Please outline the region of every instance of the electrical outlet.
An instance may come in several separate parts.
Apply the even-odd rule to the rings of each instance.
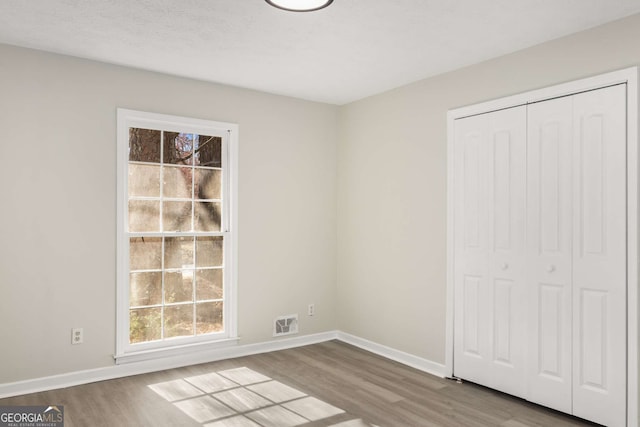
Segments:
[[[71,344],[82,344],[83,342],[83,328],[73,328],[72,331],[72,337]]]
[[[314,316],[315,314],[315,307],[313,303],[308,305],[308,316]]]

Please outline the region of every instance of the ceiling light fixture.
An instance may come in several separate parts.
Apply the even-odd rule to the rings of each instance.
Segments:
[[[264,0],[269,4],[277,8],[288,11],[301,12],[305,12],[319,10],[324,8],[330,5],[334,0]]]

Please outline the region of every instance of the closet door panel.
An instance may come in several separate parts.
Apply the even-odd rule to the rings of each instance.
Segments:
[[[489,156],[487,151],[488,121],[485,114],[455,121],[455,174],[454,178],[455,218],[454,242],[455,246],[454,285],[454,297],[456,302],[454,318],[454,375],[482,384],[490,378],[486,368],[489,357],[488,289],[489,285],[488,185],[487,181]]]
[[[620,85],[574,95],[574,142],[575,149],[574,185],[573,298],[573,329],[574,340],[573,351],[574,415],[610,426],[625,425],[626,419],[626,182],[626,85]]]
[[[454,324],[454,375],[519,396],[524,396],[524,328],[525,320],[522,308],[524,301],[524,249],[526,125],[526,112],[524,106],[511,109],[458,120],[455,125],[456,139],[455,207],[456,224],[454,235],[456,257],[454,275],[456,306]]]
[[[552,408],[570,413],[572,408],[571,377],[571,334],[572,216],[571,182],[572,148],[572,99],[568,97],[533,104],[528,107],[527,184],[527,255],[528,333],[528,358],[527,365],[528,399]]]
[[[505,392],[521,397],[525,396],[526,311],[522,308],[526,307],[525,256],[526,175],[526,107],[522,106],[496,112],[489,114],[489,196],[490,204],[489,209],[490,281],[489,312],[491,317],[490,346],[489,350],[491,379],[490,386]]]

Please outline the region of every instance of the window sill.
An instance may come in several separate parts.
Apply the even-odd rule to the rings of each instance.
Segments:
[[[153,360],[178,356],[184,357],[185,356],[203,352],[224,349],[237,346],[239,338],[228,338],[211,342],[207,342],[187,344],[148,350],[138,351],[114,355],[114,358],[117,365],[138,362]]]

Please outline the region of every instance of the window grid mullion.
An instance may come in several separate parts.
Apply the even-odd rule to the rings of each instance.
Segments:
[[[192,243],[193,247],[193,265],[194,271],[193,269],[192,292],[192,301],[193,305],[192,310],[192,318],[193,336],[197,336],[196,323],[196,313],[195,309],[196,299],[197,272],[197,240],[194,236]]]
[[[164,221],[163,217],[164,197],[164,159],[165,131],[161,130],[160,163],[160,228],[160,232],[162,235],[162,240],[161,265],[162,269],[161,280],[161,303],[162,301],[160,324],[161,335],[160,339],[165,340],[165,248]]]
[[[191,231],[195,232],[196,228],[195,223],[196,219],[195,202],[195,189],[196,183],[195,176],[196,172],[195,168],[196,160],[196,134],[193,135],[191,165],[191,207],[192,211],[191,218]],[[192,336],[196,336],[195,301],[195,297],[197,276],[196,271],[197,263],[196,242],[197,240],[195,235],[192,240],[193,265],[192,292],[191,296],[192,308]],[[200,135],[198,135],[198,147],[200,143]]]
[[[139,232],[128,232],[127,236],[132,238],[137,237],[203,237],[223,237],[227,235],[227,232],[187,232],[181,231],[159,232],[150,231],[148,232],[143,231]]]
[[[221,176],[221,212],[222,216],[221,229],[225,232],[229,232],[229,218],[230,214],[229,207],[229,189],[228,187],[229,181],[227,172],[229,151],[228,147],[229,135],[229,130],[222,140],[222,148],[221,165],[222,169]]]
[[[195,208],[195,161],[196,151],[195,153],[196,142],[195,140],[196,136],[194,133],[192,136],[192,143],[191,150],[192,150],[190,170],[191,170],[191,216],[190,220],[191,224],[191,230],[192,232],[196,230],[195,225],[195,219],[196,215]],[[198,141],[200,136],[198,134]],[[195,248],[194,246],[194,252]],[[195,258],[195,252],[194,253]]]

